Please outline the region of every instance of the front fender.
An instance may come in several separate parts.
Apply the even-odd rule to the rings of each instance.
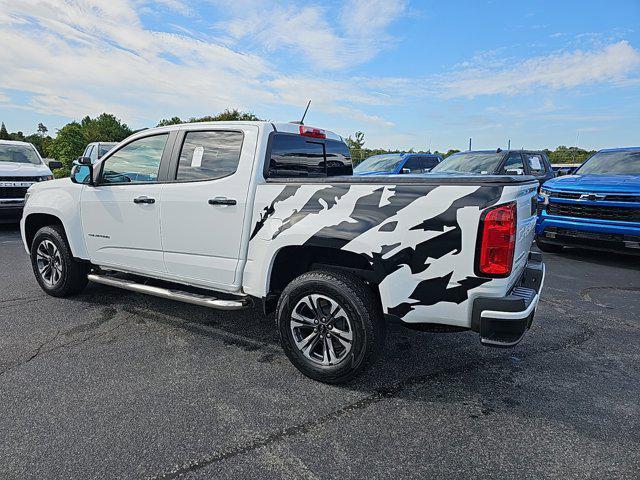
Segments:
[[[84,185],[74,184],[68,179],[61,179],[38,184],[29,189],[29,196],[23,211],[23,216],[21,222],[21,232],[25,248],[29,251],[26,235],[26,229],[31,215],[44,214],[53,216],[60,220],[64,228],[73,256],[77,258],[89,259],[83,233],[81,218],[81,204],[80,199]]]

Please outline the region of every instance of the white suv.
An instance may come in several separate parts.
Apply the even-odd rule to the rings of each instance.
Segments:
[[[54,179],[51,170],[43,161],[35,147],[30,143],[15,141],[0,140],[0,222],[18,222],[22,215],[24,201],[27,190],[33,183]],[[60,168],[63,164],[53,160],[50,164],[53,168]]]

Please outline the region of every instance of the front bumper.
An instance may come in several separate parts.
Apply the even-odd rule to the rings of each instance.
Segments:
[[[548,214],[545,208],[539,212],[536,228],[536,237],[546,243],[551,243],[559,245],[599,250],[640,254],[640,223],[635,222],[558,216]]]
[[[13,222],[19,221],[22,216],[24,205],[24,200],[0,200],[0,223]]]
[[[539,253],[531,252],[523,273],[519,280],[511,289],[505,297],[480,297],[475,299],[473,304],[471,329],[479,333],[482,344],[486,346],[499,347],[511,347],[517,345],[531,326],[539,299],[545,276],[545,266]]]

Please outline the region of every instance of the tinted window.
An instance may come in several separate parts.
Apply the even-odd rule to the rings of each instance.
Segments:
[[[537,175],[541,174],[545,172],[545,163],[543,158],[541,154],[523,154],[532,175]]]
[[[505,163],[503,169],[503,173],[506,174],[508,170],[518,170],[519,174],[524,174],[524,166],[523,162],[522,157],[518,152],[510,154]]]
[[[342,142],[327,140],[325,144],[326,154],[326,172],[327,176],[348,175],[352,175],[353,171],[350,154],[347,145]]]
[[[456,173],[493,174],[495,174],[503,157],[504,153],[490,152],[463,152],[449,156],[433,168],[430,172]]]
[[[206,131],[202,132],[186,132],[179,160],[176,180],[183,181],[204,180],[221,178],[235,173],[239,162],[243,139],[243,132],[213,131]]]
[[[326,171],[324,157],[324,144],[300,135],[275,134],[273,138],[269,162],[269,177],[317,177],[326,175]]]
[[[640,175],[640,151],[611,151],[609,152],[599,152],[594,155],[575,172],[577,174],[615,174]]]
[[[87,146],[84,153],[83,154],[84,157],[91,157],[91,155],[94,149],[94,145],[92,144],[91,144]]]
[[[156,182],[163,151],[169,134],[162,134],[136,140],[126,145],[116,152],[104,162],[101,179],[101,183],[113,184],[147,182]]]
[[[423,159],[423,168],[429,170],[433,168],[439,163],[437,157],[422,157]]]
[[[421,158],[419,157],[410,157],[405,163],[402,169],[406,169],[410,170],[410,173],[421,173],[423,169],[423,163]]]
[[[428,156],[413,156],[405,163],[404,168],[407,168],[411,170],[411,173],[423,173],[429,171],[438,164],[437,158]]]

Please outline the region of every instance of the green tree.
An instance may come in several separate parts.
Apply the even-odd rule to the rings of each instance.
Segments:
[[[0,128],[0,140],[9,140],[10,138],[9,134],[4,123],[5,122],[2,122]]]
[[[42,123],[38,123],[37,132],[42,136],[43,136],[48,132],[48,128]]]
[[[183,120],[179,117],[175,116],[169,119],[162,119],[157,125],[158,127],[184,123],[211,122],[214,121],[258,121],[262,120],[252,113],[239,111],[238,109],[227,109],[213,116],[191,117],[187,120]]]
[[[349,149],[351,156],[352,160],[356,165],[366,158],[367,158],[364,154],[363,149],[365,142],[365,134],[360,131],[356,131],[353,139],[350,135],[346,140],[346,143]]]
[[[163,119],[155,126],[160,127],[172,125],[184,123],[179,117],[175,116],[170,119]]]
[[[82,119],[81,124],[84,139],[87,144],[93,142],[118,142],[123,140],[133,133],[131,129],[112,114],[103,113],[94,119],[87,116]]]
[[[63,163],[63,168],[53,173],[58,177],[69,176],[73,161],[82,154],[87,143],[84,138],[83,126],[79,123],[75,121],[67,124],[57,131],[56,137],[51,141],[46,150],[46,156],[51,157]]]

